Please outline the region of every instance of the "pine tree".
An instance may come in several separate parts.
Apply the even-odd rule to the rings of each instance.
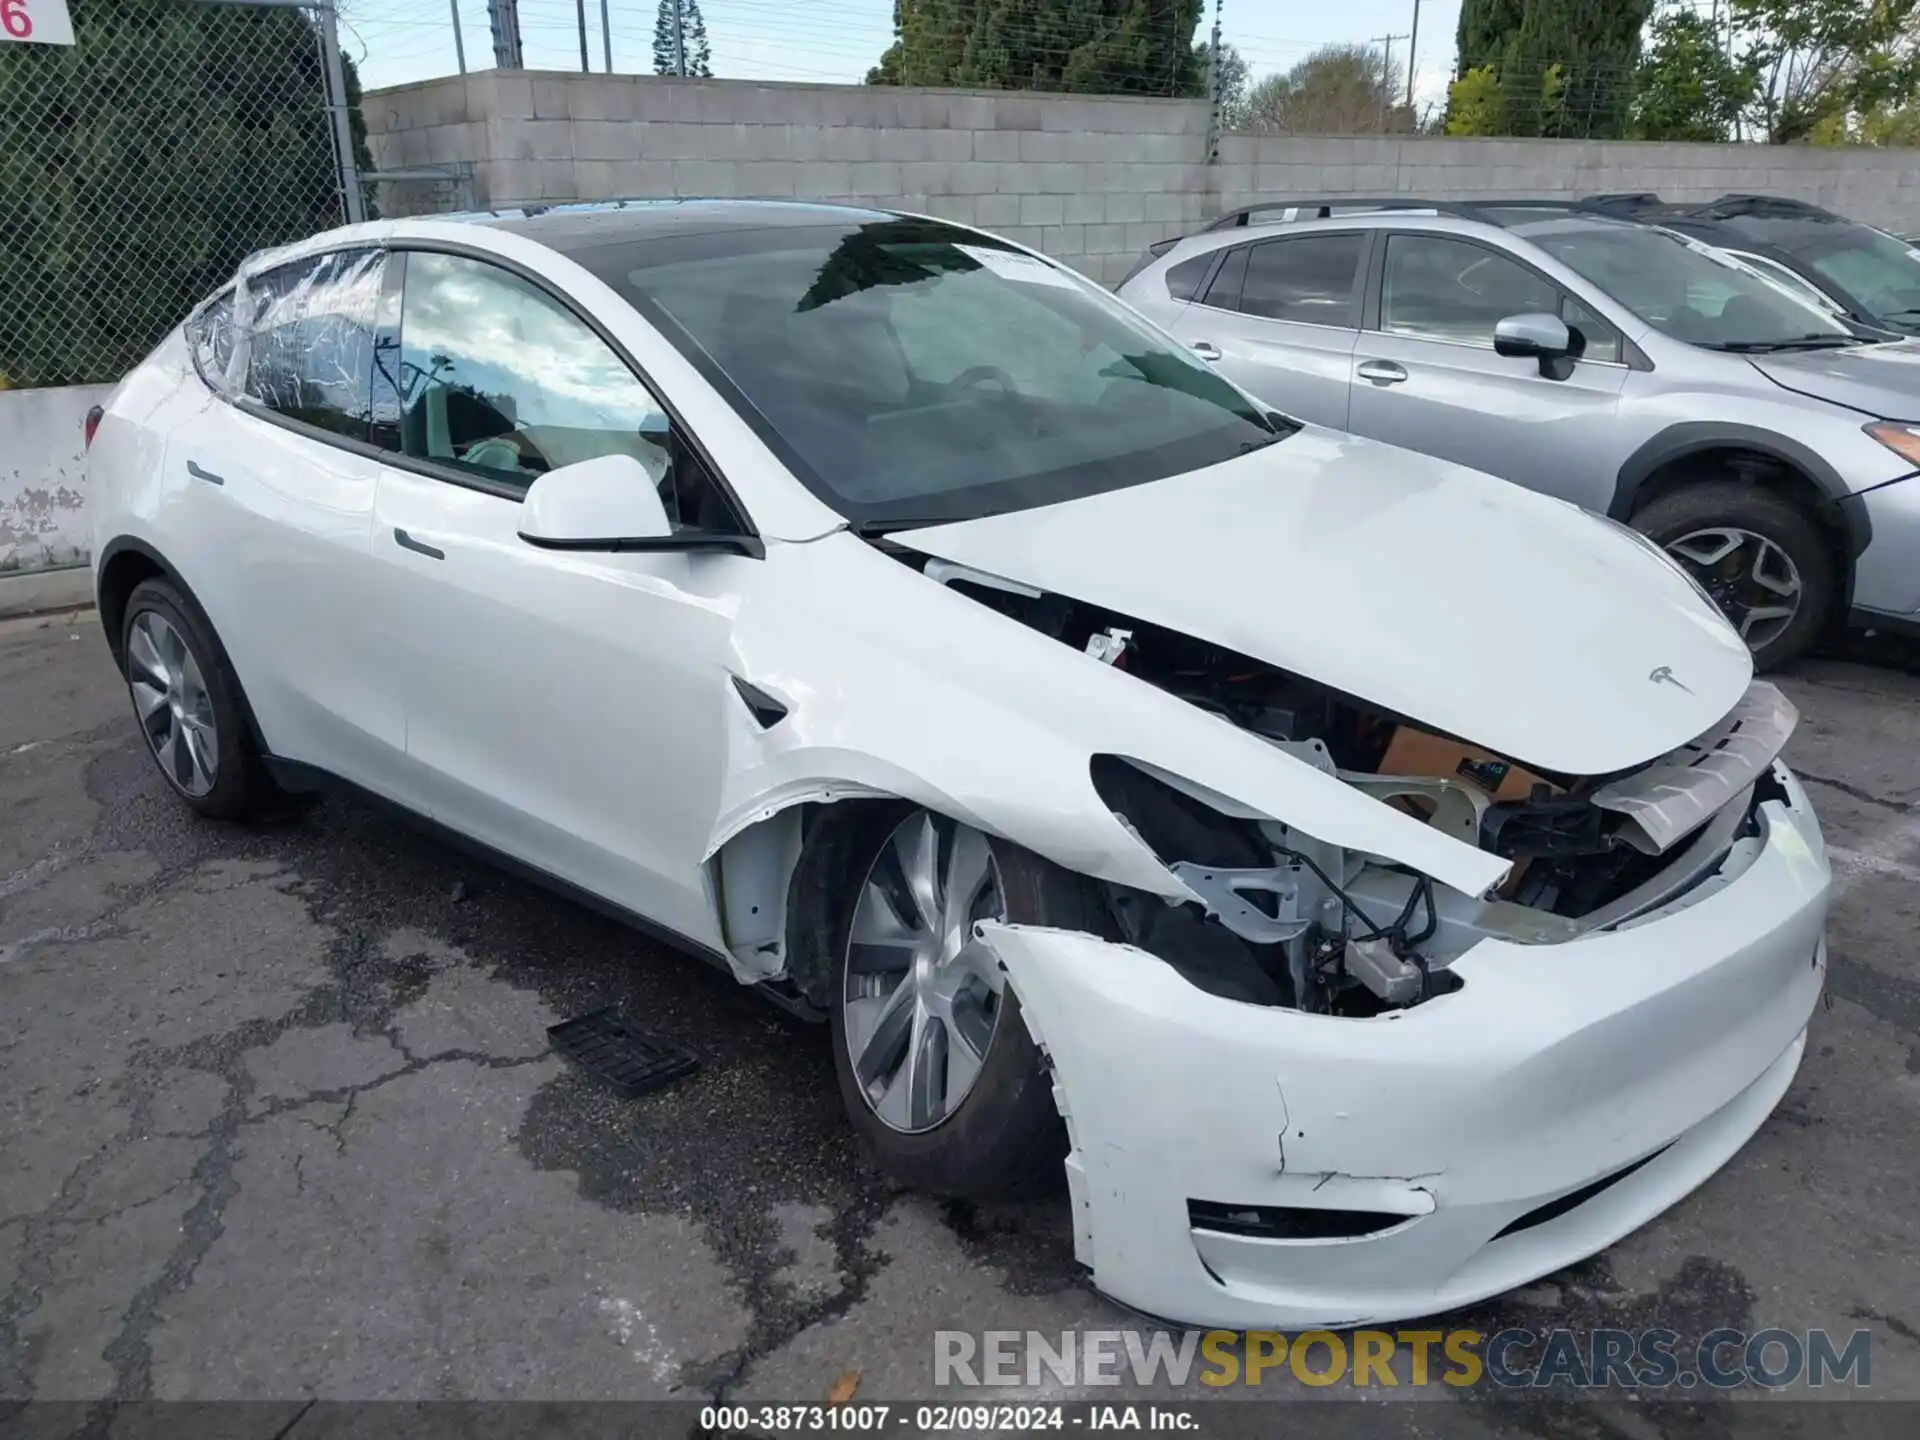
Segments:
[[[895,41],[868,75],[868,83],[1165,95],[1205,95],[1204,53],[1191,43],[1202,12],[1202,0],[895,0]]]
[[[1464,0],[1458,30],[1458,72],[1461,76],[1490,67],[1498,81],[1503,134],[1616,139],[1626,133],[1643,28],[1652,9],[1652,0]]]
[[[1528,0],[1462,0],[1457,29],[1458,74],[1464,76],[1471,71],[1501,61],[1509,44],[1520,27]]]
[[[698,0],[659,0],[653,45],[654,70],[657,74],[668,75],[679,73],[692,77],[710,78],[712,74],[709,42]],[[685,53],[679,57],[685,68],[676,70],[675,17],[677,8],[681,28],[680,47]]]

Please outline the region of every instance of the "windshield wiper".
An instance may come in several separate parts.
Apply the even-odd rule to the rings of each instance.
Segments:
[[[1703,342],[1703,348],[1739,354],[1768,353],[1788,351],[1848,348],[1865,343],[1860,337],[1848,335],[1817,334],[1774,341]]]
[[[894,532],[957,523],[954,517],[915,517],[911,518],[882,518],[859,521],[849,526],[851,533],[860,538],[875,538],[885,536]]]

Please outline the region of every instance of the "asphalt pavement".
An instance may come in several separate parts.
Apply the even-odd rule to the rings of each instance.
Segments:
[[[136,740],[129,705],[90,613],[0,625],[0,1403],[121,1399],[695,1399],[819,1401],[851,1385],[863,1400],[931,1395],[935,1330],[1111,1330],[1140,1325],[1087,1288],[1073,1261],[1062,1195],[1006,1209],[944,1203],[901,1190],[873,1168],[843,1121],[824,1030],[787,1017],[719,973],[451,850],[381,813],[340,799],[259,830],[199,821],[172,799]],[[1920,958],[1920,677],[1897,667],[1829,659],[1807,663],[1783,681],[1805,715],[1789,754],[1819,807],[1837,866],[1829,1004],[1815,1019],[1805,1064],[1781,1108],[1720,1176],[1636,1235],[1582,1265],[1443,1323],[1490,1332],[1512,1325],[1873,1331],[1873,1394],[1920,1401]],[[1571,1396],[1520,1406],[1432,1387],[1370,1397],[1423,1403],[1298,1407],[1301,1433],[1725,1434],[1721,1423],[1668,1425],[1657,1406],[1606,1417]],[[701,1056],[697,1077],[641,1100],[619,1100],[548,1050],[547,1026],[616,1000]],[[1282,1375],[1264,1393],[1326,1399]]]

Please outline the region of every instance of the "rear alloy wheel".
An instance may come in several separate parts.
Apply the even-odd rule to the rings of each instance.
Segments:
[[[851,1121],[886,1169],[911,1185],[939,1194],[991,1200],[1033,1193],[1059,1183],[1067,1143],[1045,1064],[1024,1022],[1017,997],[992,950],[975,936],[975,926],[989,919],[1101,932],[1101,906],[1087,883],[1031,853],[924,809],[874,806],[843,813],[838,836],[816,839],[847,859],[831,927],[831,1013],[837,1076]]]
[[[1632,518],[1633,527],[1663,547],[1699,584],[1749,646],[1757,669],[1770,670],[1798,657],[1813,645],[1826,625],[1836,590],[1835,557],[1828,539],[1812,517],[1788,499],[1741,481],[1717,481],[1682,488],[1661,496]]]
[[[177,629],[157,610],[146,610],[135,616],[127,635],[128,684],[142,729],[164,776],[188,798],[202,798],[212,790],[218,774],[218,724],[200,664]]]
[[[241,819],[283,807],[287,799],[266,774],[246,722],[242,691],[225,652],[196,604],[164,579],[150,579],[136,586],[128,598],[122,624],[121,658],[133,708],[146,746],[170,788],[191,808],[212,818]]]

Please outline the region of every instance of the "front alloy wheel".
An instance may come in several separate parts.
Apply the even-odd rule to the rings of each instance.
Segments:
[[[990,952],[972,934],[977,921],[1007,918],[999,871],[985,835],[971,828],[920,810],[900,822],[872,860],[855,902],[844,965],[844,1044],[862,1097],[880,1123],[901,1134],[920,1134],[940,1125],[966,1100],[979,1078],[1000,1017],[1004,977]]]
[[[976,928],[988,920],[1105,935],[1111,926],[1098,889],[1042,857],[962,823],[905,804],[855,803],[829,805],[811,827],[793,887],[805,900],[796,925],[795,973],[822,976],[819,1002],[829,1007],[837,1082],[851,1123],[881,1166],[904,1183],[937,1194],[992,1201],[1036,1194],[1061,1184],[1068,1137],[1053,1096],[1056,1082],[1028,1026],[1014,985]]]
[[[1843,557],[1815,514],[1791,497],[1740,479],[1718,479],[1685,485],[1660,495],[1632,516],[1632,527],[1661,547],[1696,580],[1750,649],[1756,669],[1764,671],[1784,665],[1807,651],[1821,636],[1841,590]]]
[[[1698,530],[1667,543],[1666,549],[1687,568],[1753,651],[1759,651],[1781,637],[1793,624],[1800,611],[1804,585],[1798,568],[1785,550],[1766,536],[1728,525]]]

